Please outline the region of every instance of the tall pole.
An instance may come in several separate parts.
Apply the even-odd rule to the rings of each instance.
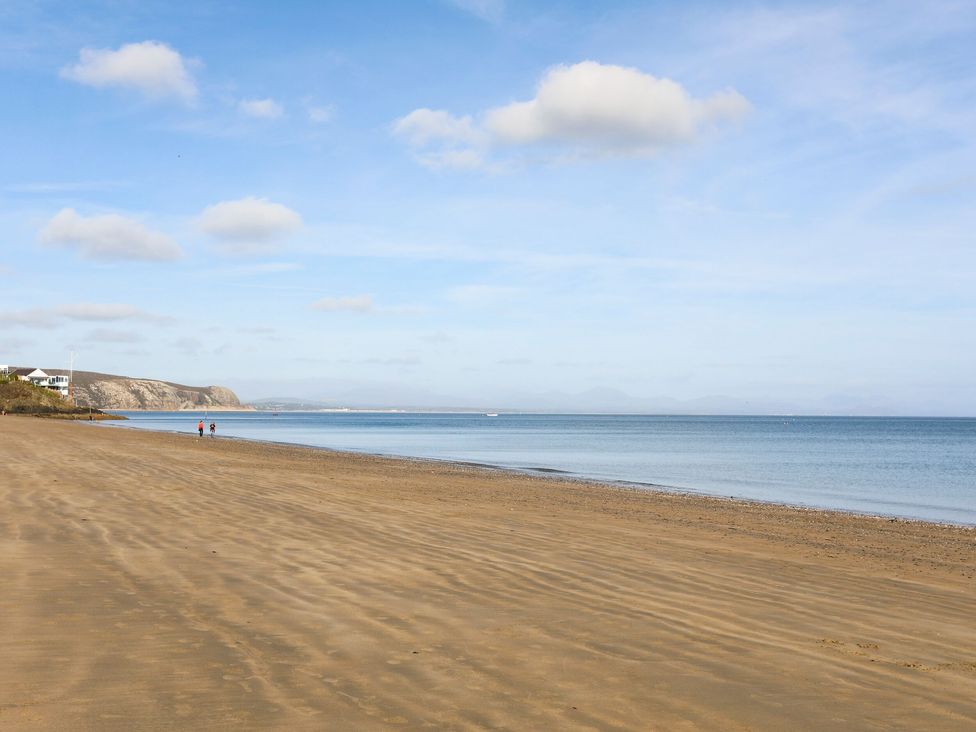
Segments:
[[[69,400],[72,404],[74,403],[73,394],[73,366],[75,358],[75,351],[70,351],[69,370]]]

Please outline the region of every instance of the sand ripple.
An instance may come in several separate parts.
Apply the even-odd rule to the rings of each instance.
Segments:
[[[975,532],[963,529],[592,487],[449,466],[8,417],[0,419],[0,723],[2,729],[386,729],[947,729],[976,729]]]

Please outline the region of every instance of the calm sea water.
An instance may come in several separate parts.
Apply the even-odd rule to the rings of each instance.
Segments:
[[[474,462],[528,471],[551,470],[604,481],[627,482],[676,490],[789,504],[976,525],[976,419],[907,418],[739,417],[502,414],[494,418],[478,414],[364,413],[223,412],[210,414],[220,435],[371,453]],[[130,420],[113,426],[193,433],[203,413],[123,412]]]

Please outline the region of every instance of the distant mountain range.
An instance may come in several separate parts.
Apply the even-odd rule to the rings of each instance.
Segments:
[[[337,384],[304,384],[310,393],[307,397],[282,396],[248,400],[249,405],[260,410],[387,409],[430,411],[498,411],[664,414],[714,415],[750,414],[881,414],[885,411],[877,405],[843,396],[825,400],[816,407],[775,399],[748,400],[719,395],[684,400],[667,397],[640,398],[614,388],[597,388],[575,393],[552,390],[542,393],[519,393],[500,398],[467,398],[432,392],[395,384]],[[328,390],[329,396],[321,395]]]

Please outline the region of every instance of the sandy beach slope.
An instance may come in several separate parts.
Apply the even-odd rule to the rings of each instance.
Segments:
[[[968,529],[563,483],[470,468],[6,416],[0,420],[0,724],[3,730],[309,729],[726,730],[976,730],[976,533]]]

